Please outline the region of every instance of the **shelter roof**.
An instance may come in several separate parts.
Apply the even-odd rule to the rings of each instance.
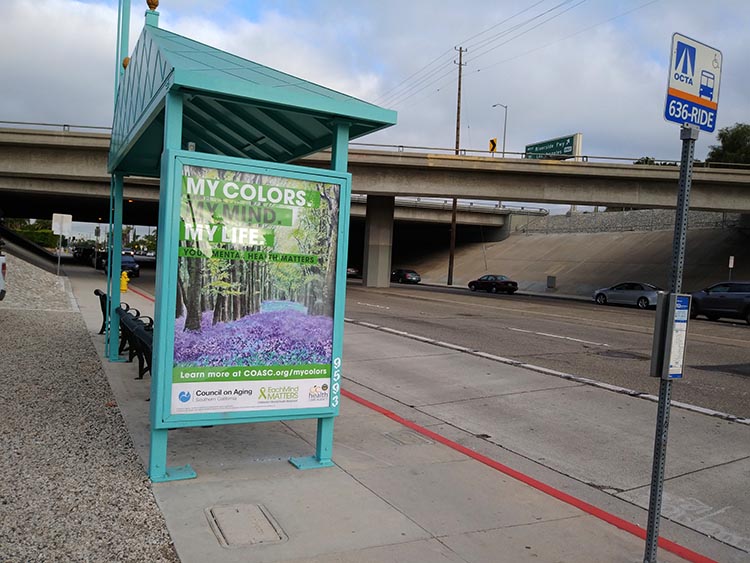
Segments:
[[[236,157],[281,162],[288,162],[332,146],[336,121],[350,123],[350,140],[396,123],[396,112],[389,110],[242,58],[154,26],[146,24],[141,34],[120,83],[115,109],[109,164],[110,172],[153,177],[159,177],[165,118],[165,100],[169,91],[183,93],[182,149],[190,142],[195,143],[197,151]]]

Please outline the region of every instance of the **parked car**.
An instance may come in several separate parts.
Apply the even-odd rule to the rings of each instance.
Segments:
[[[404,283],[412,283],[417,284],[421,282],[421,277],[416,271],[407,269],[394,269],[391,274],[391,282]]]
[[[130,279],[139,277],[140,273],[140,266],[135,260],[134,256],[124,255],[121,258],[121,271],[126,271]]]
[[[702,315],[713,321],[723,318],[743,319],[750,325],[750,282],[737,282],[733,281],[716,284],[697,292],[692,292],[691,317],[693,318]]]
[[[353,266],[348,266],[347,269],[347,278],[360,278],[362,277],[362,273],[360,268]]]
[[[121,271],[126,271],[130,279],[139,277],[140,273],[140,266],[135,260],[134,256],[126,255],[121,255]],[[97,269],[107,269],[107,256],[104,252],[97,260]]]
[[[123,256],[124,255],[135,256],[135,253],[133,249],[131,248],[122,248],[121,252]]]
[[[490,275],[488,274],[469,282],[468,286],[471,291],[482,290],[493,293],[504,292],[510,294],[516,293],[519,284],[504,275]]]
[[[646,309],[650,307],[656,306],[659,291],[663,291],[658,287],[649,283],[635,282],[622,282],[611,287],[597,289],[593,294],[593,298],[599,305],[612,304],[623,304],[636,306],[641,309]]]

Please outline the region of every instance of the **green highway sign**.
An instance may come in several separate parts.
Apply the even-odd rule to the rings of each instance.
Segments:
[[[525,146],[525,157],[531,159],[565,159],[580,156],[580,148],[582,135],[579,133],[572,135],[544,141]]]

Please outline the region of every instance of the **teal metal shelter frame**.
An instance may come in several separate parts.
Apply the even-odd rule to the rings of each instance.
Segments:
[[[170,428],[300,419],[317,419],[317,442],[314,456],[289,459],[298,469],[332,466],[333,422],[339,411],[351,177],[347,172],[348,140],[396,124],[396,113],[230,54],[158,28],[158,12],[148,10],[145,25],[126,68],[115,73],[116,101],[108,168],[112,176],[110,233],[122,232],[123,178],[132,175],[160,178],[155,317],[150,413],[151,433],[149,476],[156,482],[195,477],[193,468],[167,466],[167,436]],[[185,165],[281,176],[338,185],[340,195],[333,314],[333,349],[331,365],[331,390],[328,406],[312,408],[220,413],[172,414],[170,408],[173,359],[181,173]],[[118,338],[114,310],[120,300],[119,283],[121,237],[110,235],[108,285],[110,300],[106,350],[110,360],[117,361]],[[311,168],[287,164],[303,156],[331,148],[331,169]],[[129,10],[121,0],[118,39],[118,62],[126,51]]]

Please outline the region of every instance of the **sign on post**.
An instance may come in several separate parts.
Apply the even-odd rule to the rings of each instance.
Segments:
[[[718,108],[719,92],[722,64],[722,51],[675,32],[672,37],[672,45],[669,76],[664,115],[666,120],[684,125],[695,126],[706,132],[714,132],[716,125],[716,117]]]
[[[525,146],[525,157],[529,159],[553,159],[562,160],[581,156],[582,146],[582,133],[577,133],[573,135],[547,140]]]
[[[493,138],[489,140],[489,152],[494,153],[496,152],[497,148],[497,138]]]
[[[72,215],[54,213],[52,217],[52,232],[57,235],[70,236],[72,229]]]

